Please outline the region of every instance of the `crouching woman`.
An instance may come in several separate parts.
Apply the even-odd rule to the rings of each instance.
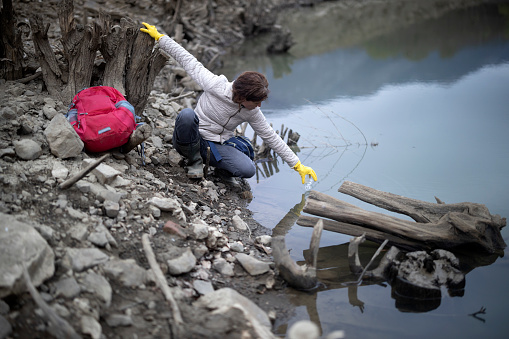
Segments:
[[[313,169],[302,164],[297,156],[267,122],[260,108],[263,101],[268,98],[269,91],[267,78],[261,73],[249,71],[243,73],[231,82],[223,75],[216,75],[203,66],[196,58],[171,38],[158,32],[155,26],[143,23],[146,28],[140,28],[143,32],[147,33],[157,41],[162,49],[174,58],[195,81],[202,87],[203,91],[197,102],[195,109],[185,108],[178,114],[175,124],[173,139],[173,144],[176,150],[187,159],[187,176],[191,178],[203,178],[203,161],[207,156],[207,147],[211,148],[210,165],[218,169],[218,174],[226,180],[234,181],[233,177],[248,178],[255,174],[256,167],[249,152],[243,152],[241,147],[232,147],[238,140],[233,139],[236,127],[246,121],[260,138],[287,163],[299,173],[304,184],[306,175],[310,176],[316,181],[317,177]]]

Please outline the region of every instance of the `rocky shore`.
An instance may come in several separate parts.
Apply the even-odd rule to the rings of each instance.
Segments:
[[[43,300],[79,333],[95,338],[106,337],[170,337],[175,334],[167,302],[157,285],[142,245],[142,235],[149,235],[152,248],[180,309],[184,322],[179,331],[187,337],[218,337],[228,333],[233,337],[240,337],[244,331],[252,332],[253,337],[260,337],[258,331],[270,331],[271,323],[268,314],[275,318],[283,305],[272,304],[261,309],[248,297],[274,299],[282,285],[275,272],[269,254],[270,238],[269,231],[252,220],[241,192],[234,191],[212,175],[200,181],[188,180],[181,165],[182,158],[171,147],[172,122],[182,106],[178,101],[172,101],[163,93],[154,90],[149,107],[143,113],[154,127],[152,137],[145,142],[145,159],[134,150],[125,155],[114,153],[83,179],[66,190],[58,186],[100,155],[81,153],[71,158],[61,159],[53,154],[44,133],[53,120],[67,110],[66,106],[47,97],[40,82],[34,81],[25,85],[13,82],[2,83],[0,178],[2,186],[0,208],[1,276],[0,281],[2,337],[45,337],[50,330],[44,313],[25,290],[22,266],[26,267]],[[65,154],[68,144],[61,144],[58,153]],[[218,319],[224,316],[223,325],[218,327]]]
[[[240,338],[271,338],[274,319],[283,317],[292,308],[278,291],[285,285],[275,272],[270,253],[270,231],[255,222],[246,207],[250,192],[247,182],[243,181],[241,190],[234,190],[212,174],[201,180],[189,180],[185,174],[181,157],[171,146],[174,119],[183,107],[192,107],[200,90],[186,76],[176,63],[170,60],[157,79],[142,117],[152,128],[152,135],[144,144],[144,153],[133,150],[127,154],[113,152],[94,170],[69,188],[61,188],[63,183],[102,155],[83,153],[69,135],[69,125],[63,117],[69,105],[48,96],[41,77],[25,82],[0,80],[0,249],[0,338],[90,337],[95,338]],[[37,5],[23,2],[17,10],[27,15]],[[158,267],[151,266],[148,259],[152,250]],[[51,19],[57,19],[49,7],[42,9]],[[145,2],[140,2],[140,13],[148,13]],[[94,3],[114,7],[116,1]],[[26,276],[35,288],[29,293]],[[148,16],[132,15],[140,21]],[[169,87],[168,81],[175,81],[176,85]],[[56,36],[59,29],[49,31]],[[27,38],[27,51],[31,45]],[[166,286],[162,287],[161,275]]]
[[[144,153],[133,150],[127,154],[112,152],[97,168],[67,189],[60,185],[103,154],[86,154],[70,142],[59,142],[70,128],[64,117],[68,104],[49,97],[41,77],[26,81],[0,81],[0,338],[90,337],[95,338],[274,338],[275,324],[282,324],[294,310],[282,291],[286,286],[275,270],[271,255],[270,230],[255,222],[246,206],[250,195],[249,185],[243,180],[241,190],[234,190],[212,174],[200,181],[187,179],[182,164],[183,158],[171,146],[174,119],[181,109],[193,106],[200,90],[171,59],[157,77],[146,108],[141,114],[144,122],[152,126],[152,135],[145,143]],[[276,21],[272,9],[296,4],[291,1],[262,1],[264,6],[254,6],[256,2],[236,0],[234,7],[227,0],[215,2],[214,15],[207,14],[199,1],[186,2],[184,10],[192,17],[185,28],[194,39],[186,42],[186,47],[209,66],[214,66],[221,51],[251,34],[265,30]],[[164,9],[166,1],[100,1],[92,2],[76,1],[80,15],[104,10],[111,15],[127,15],[137,20],[170,27],[171,19],[153,14]],[[53,21],[49,35],[56,40],[58,33],[56,0],[42,3],[22,1],[15,6],[22,19],[33,11],[39,11]],[[27,274],[34,289],[27,288]],[[151,264],[151,251],[158,265]],[[30,51],[30,40],[26,38],[26,48]],[[315,1],[300,1],[302,6]]]

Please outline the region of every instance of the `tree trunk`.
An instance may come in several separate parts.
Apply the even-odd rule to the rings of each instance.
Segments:
[[[21,32],[17,27],[15,21],[15,15],[12,4],[12,0],[2,1],[3,7],[0,11],[0,78],[8,80],[15,80],[21,78],[23,75],[23,54],[24,52],[21,37]]]
[[[499,230],[506,225],[506,219],[497,215],[492,216],[484,205],[468,203],[454,204],[432,204],[379,191],[346,181],[339,191],[356,196],[362,200],[390,210],[412,216],[419,220],[431,220],[426,223],[405,220],[379,213],[368,211],[316,191],[311,191],[303,211],[318,216],[332,219],[337,222],[325,222],[325,229],[357,236],[365,231],[368,239],[378,241],[388,238],[391,243],[406,248],[416,245],[421,248],[428,249],[438,248],[449,249],[464,247],[473,247],[481,249],[489,253],[502,253],[506,245]],[[301,216],[297,222],[301,226],[310,226],[310,219]]]
[[[85,88],[90,87],[96,54],[100,44],[101,30],[97,22],[93,22],[93,26],[88,25],[84,26],[77,24],[74,18],[74,5],[72,0],[63,0],[59,8],[59,20],[64,50],[64,56],[66,57],[68,65],[68,76],[66,80],[66,85],[63,90],[63,98],[69,102],[78,91]]]
[[[36,56],[41,66],[44,81],[47,89],[51,96],[53,96],[65,102],[62,95],[62,91],[64,84],[63,75],[55,55],[50,45],[47,34],[49,28],[49,24],[45,25],[41,16],[36,15],[30,18],[30,22],[32,33],[32,37],[34,44]]]
[[[127,38],[132,42],[132,46],[129,50],[128,57],[129,61],[127,65],[125,79],[127,100],[131,102],[135,108],[136,112],[142,112],[147,102],[150,93],[152,89],[155,78],[166,62],[166,58],[159,49],[153,50],[154,43],[154,39],[147,34],[143,33],[140,34],[139,28],[136,24],[133,28],[133,35]]]
[[[49,24],[45,25],[41,17],[35,15],[30,20],[37,57],[41,65],[44,81],[50,95],[60,99],[64,103],[69,103],[76,93],[82,89],[96,85],[103,85],[113,87],[120,91],[135,108],[135,112],[140,116],[146,104],[156,76],[165,64],[167,59],[158,49],[154,49],[154,39],[147,34],[140,34],[139,25],[129,18],[122,18],[119,24],[114,24],[109,17],[103,15],[96,21],[89,25],[82,25],[76,22],[74,15],[74,6],[72,0],[62,0],[59,9],[59,20],[62,36],[64,59],[63,64],[58,62],[49,42],[47,34]],[[98,52],[102,55],[106,64],[103,70],[95,64],[99,61]]]

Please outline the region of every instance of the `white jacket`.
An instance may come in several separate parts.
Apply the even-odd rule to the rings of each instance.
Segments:
[[[239,108],[239,104],[232,101],[232,83],[223,75],[215,75],[206,68],[190,53],[172,39],[165,35],[159,39],[159,46],[174,58],[195,81],[203,88],[203,92],[198,100],[195,111],[199,119],[199,131],[202,137],[207,140],[222,143],[232,137],[237,126],[244,122],[248,122],[257,135],[286,162],[292,167],[296,165],[299,160],[295,154],[267,122],[259,107],[252,110],[244,108]]]

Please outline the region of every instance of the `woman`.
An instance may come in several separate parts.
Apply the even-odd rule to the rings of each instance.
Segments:
[[[234,183],[233,177],[249,178],[255,174],[256,167],[251,158],[239,150],[224,143],[234,136],[234,131],[238,125],[247,121],[259,137],[286,162],[301,175],[303,185],[307,174],[317,181],[317,176],[312,168],[302,165],[299,159],[267,122],[260,109],[261,103],[267,99],[269,93],[267,80],[263,74],[256,72],[244,72],[235,81],[231,82],[223,75],[218,76],[209,71],[190,53],[168,36],[159,33],[154,26],[144,23],[145,28],[140,29],[158,41],[160,48],[172,56],[184,69],[202,88],[203,92],[198,100],[195,110],[188,108],[184,109],[178,114],[175,124],[173,143],[176,150],[187,159],[187,175],[191,178],[201,178],[203,174],[203,161],[206,157],[207,147],[211,147],[210,165],[220,169],[220,174]]]

